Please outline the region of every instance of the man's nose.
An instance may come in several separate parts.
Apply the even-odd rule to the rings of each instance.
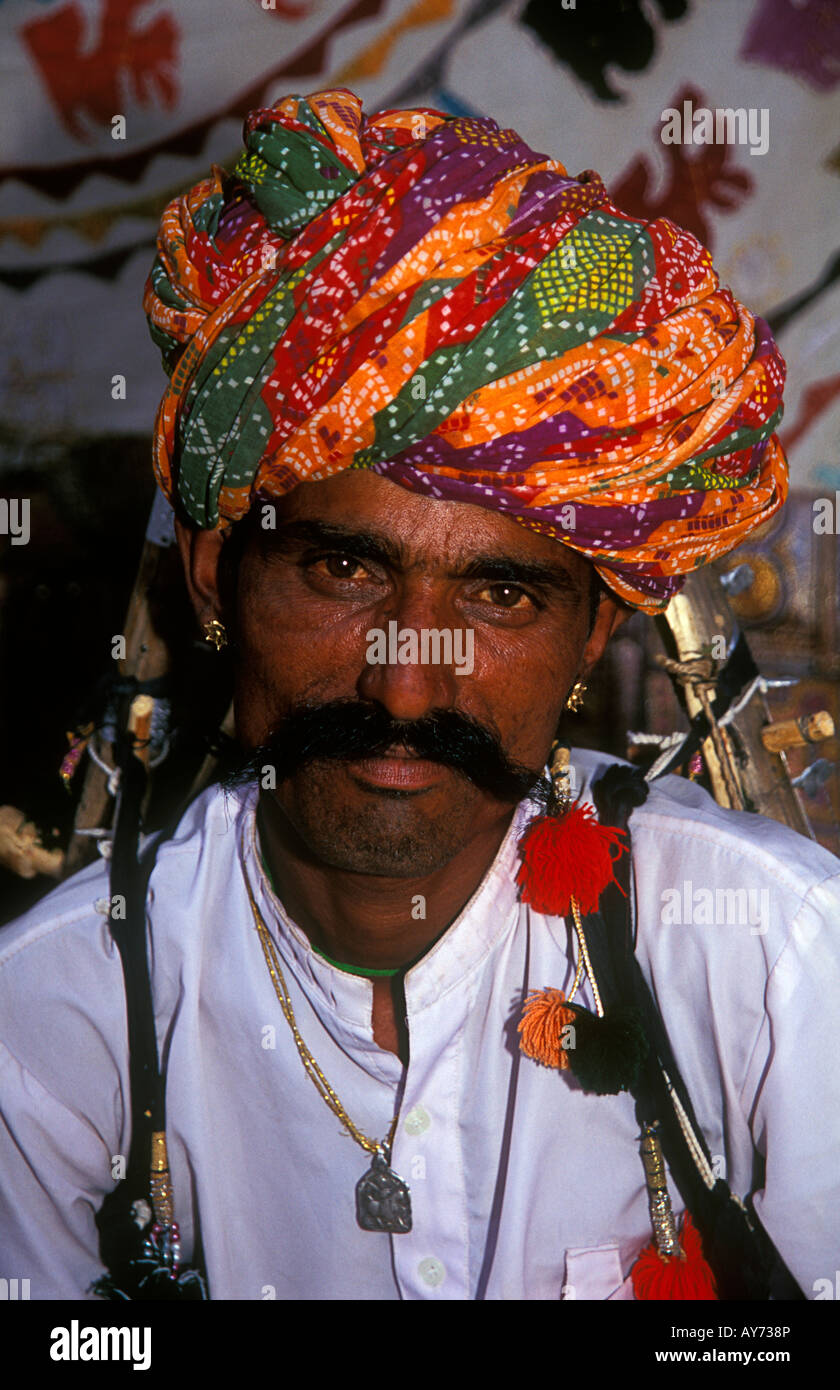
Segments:
[[[434,710],[455,707],[461,681],[455,676],[454,653],[456,649],[451,607],[425,593],[407,592],[376,616],[376,638],[367,641],[364,667],[356,685],[360,698],[378,701],[394,719],[413,720],[421,718]],[[446,654],[451,658],[448,665],[441,658]],[[442,635],[450,633],[449,641]]]

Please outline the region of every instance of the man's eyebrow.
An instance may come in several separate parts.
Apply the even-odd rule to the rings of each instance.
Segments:
[[[328,549],[391,566],[399,565],[402,558],[400,549],[386,537],[378,533],[358,530],[340,525],[314,520],[299,519],[281,523],[275,531],[266,531],[265,536],[269,543],[274,542],[281,550],[297,546]]]
[[[279,524],[276,530],[264,532],[265,542],[282,550],[300,547],[328,549],[394,568],[403,568],[406,559],[403,549],[388,537],[378,532],[354,528],[318,520],[300,518]],[[460,565],[456,562],[450,572],[451,578],[480,579],[496,582],[527,585],[558,593],[563,596],[581,597],[581,584],[566,570],[549,563],[494,553],[475,555]]]
[[[485,579],[497,582],[528,585],[548,590],[554,590],[565,596],[581,597],[581,585],[568,571],[544,562],[494,555],[475,556],[459,571],[457,577],[464,578]]]

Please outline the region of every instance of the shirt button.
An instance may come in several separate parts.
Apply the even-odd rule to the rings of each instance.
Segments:
[[[418,1272],[424,1283],[431,1287],[437,1287],[442,1283],[445,1277],[445,1269],[441,1261],[433,1257],[427,1257],[421,1261],[418,1267]]]
[[[431,1121],[428,1113],[422,1105],[416,1105],[406,1116],[404,1122],[404,1128],[407,1134],[411,1136],[417,1136],[423,1133],[429,1128]]]

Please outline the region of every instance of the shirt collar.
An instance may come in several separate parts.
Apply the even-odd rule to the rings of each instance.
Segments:
[[[516,875],[519,863],[518,840],[534,808],[527,801],[519,804],[497,854],[470,899],[442,936],[406,974],[405,987],[414,1014],[440,999],[443,993],[459,988],[516,925],[519,909]],[[350,1027],[355,1034],[370,1037],[372,981],[340,971],[313,950],[306,933],[292,919],[273,890],[261,861],[256,820],[258,789],[251,788],[243,800],[238,830],[241,864],[259,908],[283,958],[320,1014],[325,1008]]]

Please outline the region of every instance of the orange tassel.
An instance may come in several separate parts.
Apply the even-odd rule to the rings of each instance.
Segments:
[[[575,1011],[564,1007],[565,995],[561,990],[549,987],[541,991],[533,991],[525,1001],[522,1018],[518,1025],[518,1030],[521,1034],[520,1049],[528,1056],[545,1066],[562,1070],[568,1068],[570,1063],[560,1041],[563,1028],[575,1020]]]
[[[551,816],[539,817],[530,824],[520,840],[521,864],[517,878],[521,891],[521,900],[548,915],[567,916],[571,910],[571,898],[575,897],[583,916],[596,910],[601,893],[610,882],[615,882],[614,864],[626,848],[624,831],[600,824],[591,806],[577,803],[561,817]]]
[[[718,1296],[714,1274],[704,1259],[701,1240],[690,1215],[687,1211],[683,1219],[680,1234],[682,1254],[678,1256],[661,1256],[653,1242],[643,1249],[631,1270],[631,1274],[635,1296],[637,1300],[668,1300],[679,1301],[702,1300],[717,1300]]]

